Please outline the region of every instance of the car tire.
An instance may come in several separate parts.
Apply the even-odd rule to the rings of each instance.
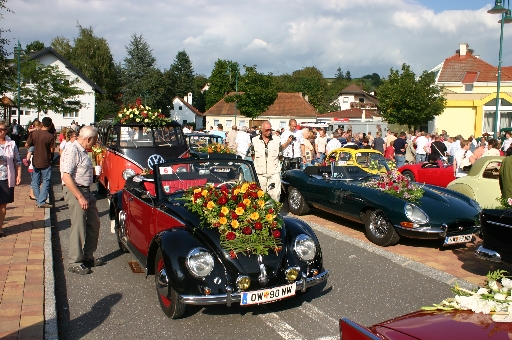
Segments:
[[[122,241],[122,239],[126,234],[125,227],[124,222],[125,224],[125,214],[123,210],[121,210],[117,215],[115,218],[115,232],[118,244],[119,249],[124,253],[128,253],[129,251],[128,249]]]
[[[179,301],[179,294],[168,283],[166,275],[161,271],[165,269],[165,265],[163,259],[162,253],[160,247],[156,253],[155,260],[155,284],[157,296],[162,310],[166,316],[172,319],[177,319],[182,317],[185,311],[186,305]],[[170,291],[170,298],[166,296],[160,292],[160,288],[164,288],[162,287],[167,287]]]
[[[394,245],[399,241],[400,237],[387,217],[383,211],[379,209],[373,210],[367,210],[365,218],[365,229],[367,238],[372,242],[382,247]]]
[[[288,203],[289,211],[294,214],[297,215],[303,215],[309,213],[310,209],[299,190],[295,188],[290,186],[288,189]]]
[[[97,183],[97,193],[101,195],[106,195],[108,192],[107,188],[99,181]]]
[[[416,180],[414,175],[411,171],[407,170],[406,170],[404,171],[403,171],[402,175],[408,179],[410,183],[411,182],[415,182]]]

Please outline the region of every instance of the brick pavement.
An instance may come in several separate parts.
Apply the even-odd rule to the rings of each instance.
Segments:
[[[45,271],[44,267],[45,253],[44,249],[45,235],[44,223],[46,210],[35,207],[35,201],[29,199],[30,176],[26,167],[22,165],[22,184],[15,188],[15,202],[7,205],[7,212],[3,227],[7,236],[0,239],[0,339],[44,339],[45,277]],[[23,148],[19,151],[23,155],[27,151]]]

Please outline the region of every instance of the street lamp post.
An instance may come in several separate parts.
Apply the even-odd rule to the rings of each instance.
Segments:
[[[15,54],[17,57],[17,103],[18,109],[17,107],[18,115],[18,119],[16,123],[21,124],[20,116],[21,116],[21,107],[20,88],[21,82],[20,61],[20,57],[22,50],[20,43],[18,38],[18,43],[16,47],[14,49]]]
[[[238,70],[236,70],[235,75],[235,93],[238,94]],[[235,99],[234,117],[234,123],[236,127],[237,125],[236,121],[237,111],[237,102]],[[227,73],[230,77],[230,82],[231,80],[231,65],[230,63]]]
[[[504,24],[512,22],[512,17],[510,14],[511,12],[509,8],[508,9],[502,6],[502,0],[495,0],[495,6],[487,12],[493,14],[501,14],[501,19],[499,22],[501,27],[500,34],[499,57],[498,69],[497,78],[497,87],[496,100],[495,123],[493,129],[494,134],[494,138],[498,138],[500,122],[500,114],[499,110],[500,102],[500,92],[501,74],[502,56],[503,38]],[[510,0],[508,0],[508,7],[510,7]]]

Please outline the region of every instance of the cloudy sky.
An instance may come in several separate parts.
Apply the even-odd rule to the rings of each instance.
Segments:
[[[195,72],[209,76],[215,62],[218,58],[236,61],[241,64],[256,65],[259,72],[279,74],[289,73],[307,66],[315,66],[322,71],[325,77],[333,77],[338,66],[344,71],[349,70],[354,78],[375,72],[386,78],[391,68],[399,68],[403,62],[409,64],[416,73],[432,69],[446,58],[454,54],[460,43],[467,43],[484,60],[494,65],[498,64],[500,26],[497,22],[500,16],[485,12],[494,5],[492,0],[381,0],[362,1],[342,0],[132,0],[8,0],[6,4],[14,13],[3,13],[0,27],[11,30],[6,36],[15,40],[19,38],[23,47],[36,39],[48,46],[54,37],[63,36],[71,40],[77,36],[77,22],[84,27],[93,27],[94,34],[107,40],[116,61],[122,61],[126,56],[126,48],[133,34],[142,35],[151,47],[159,68],[168,70],[178,51],[185,50],[191,58]],[[503,57],[503,65],[512,66],[512,25],[505,25]]]

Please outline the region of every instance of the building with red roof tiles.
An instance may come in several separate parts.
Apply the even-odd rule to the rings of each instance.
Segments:
[[[342,90],[339,94],[337,99],[340,107],[340,111],[347,110],[352,108],[356,108],[377,110],[377,106],[379,102],[376,96],[363,90],[362,86],[357,84],[350,84]]]
[[[224,130],[230,129],[235,124],[239,127],[245,126],[247,127],[260,126],[264,121],[269,120],[274,129],[287,128],[289,119],[293,118],[297,120],[298,124],[305,122],[315,122],[318,115],[316,110],[300,92],[292,93],[279,92],[277,97],[272,105],[256,119],[252,120],[244,116],[237,110],[234,102],[229,103],[222,99],[205,112],[206,122],[206,126],[209,130],[210,126],[215,127],[219,124],[223,124]]]
[[[429,131],[438,131],[445,130],[451,135],[460,134],[466,138],[471,135],[480,136],[484,133],[493,133],[495,122],[497,79],[497,67],[481,59],[469,48],[468,44],[461,44],[455,54],[447,58],[431,71],[437,73],[436,83],[444,87],[444,95],[447,100],[446,107],[443,113],[436,117],[434,121],[429,122]],[[502,66],[500,87],[499,124],[500,128],[512,126],[512,66]]]
[[[197,130],[205,128],[204,123],[204,114],[197,110],[192,104],[192,93],[189,92],[188,95],[183,98],[175,97],[172,102],[173,104],[173,108],[170,113],[173,120],[175,120],[183,125],[195,123],[195,129]]]

